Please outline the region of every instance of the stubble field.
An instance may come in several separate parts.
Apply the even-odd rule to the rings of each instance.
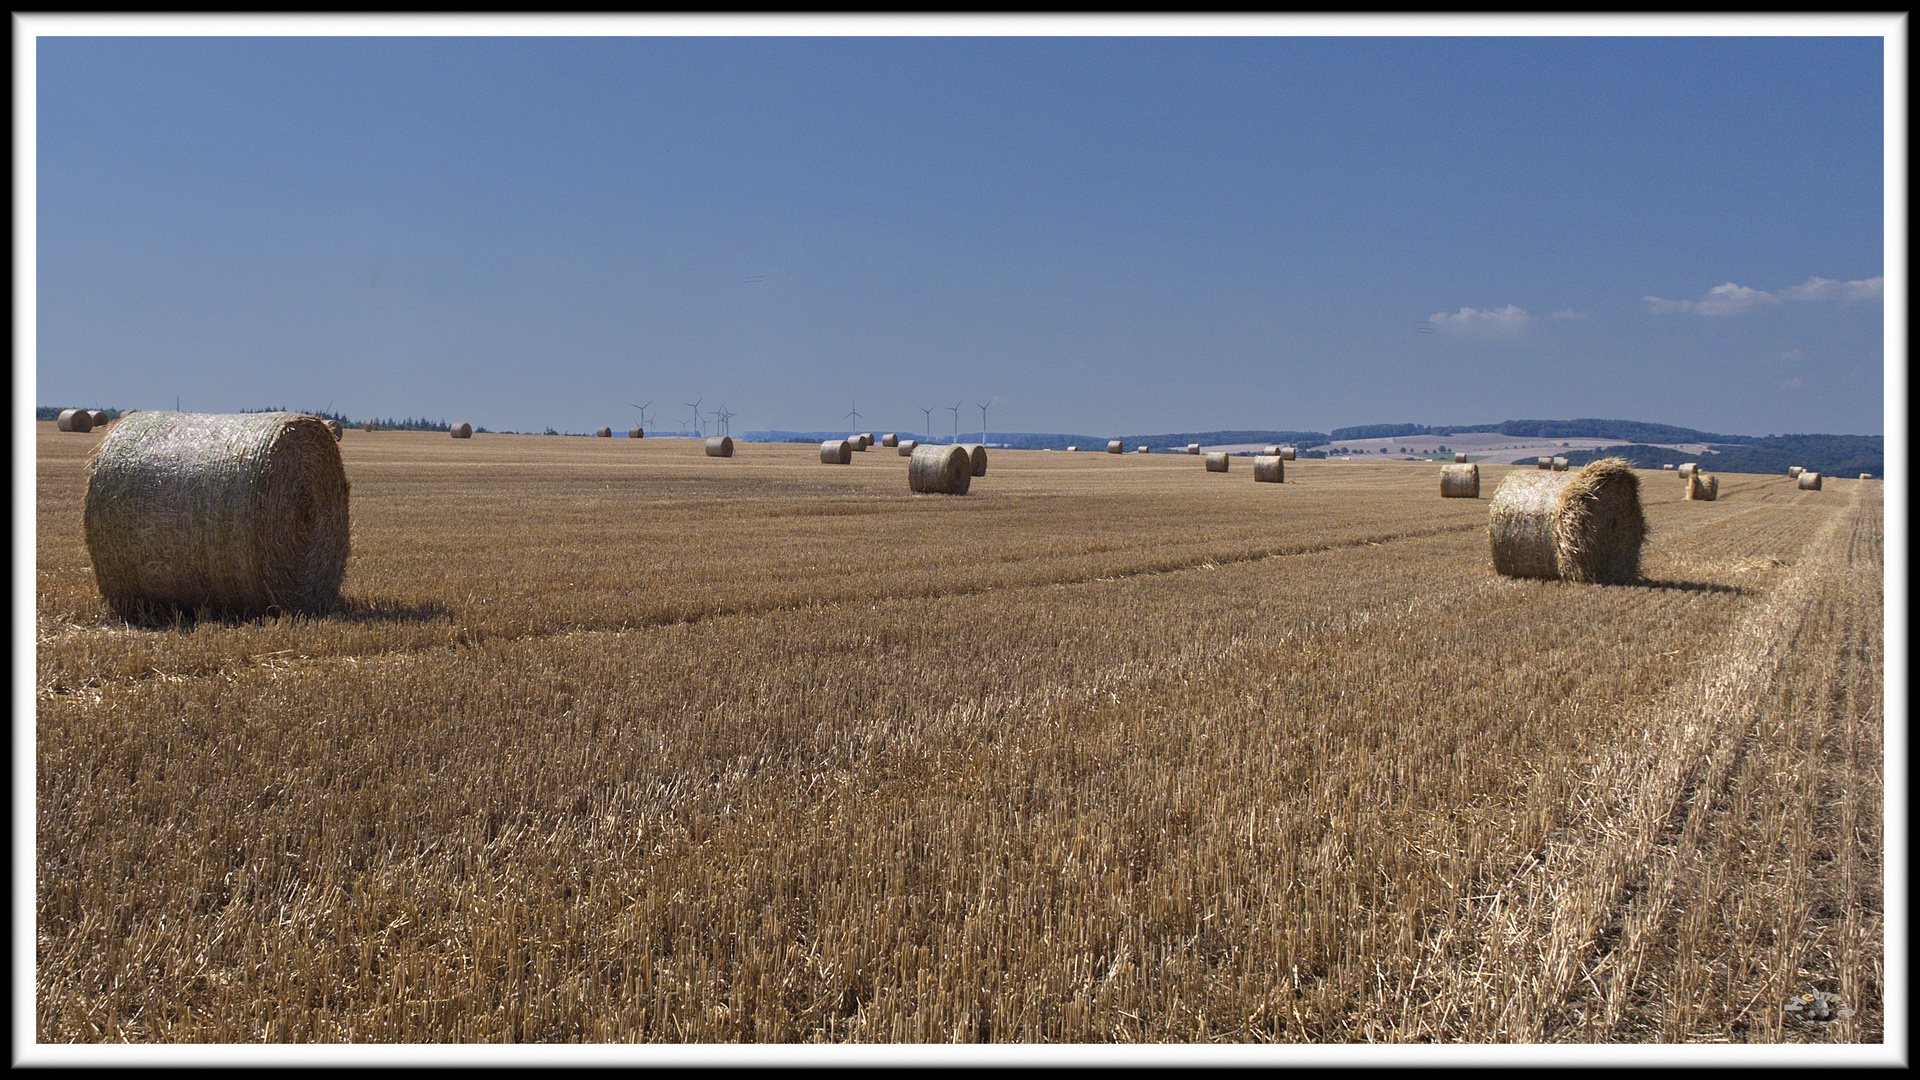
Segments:
[[[704,458],[696,441],[346,432],[354,548],[337,614],[135,630],[110,618],[95,589],[81,532],[85,454],[101,437],[38,433],[36,729],[37,1033],[40,1042],[1795,1042],[1883,1040],[1882,498],[1879,483],[1839,480],[1805,493],[1784,477],[1722,475],[1719,502],[1688,502],[1672,474],[1640,473],[1651,528],[1643,585],[1606,587],[1501,579],[1490,569],[1486,509],[1506,466],[1483,466],[1481,500],[1439,499],[1437,466],[1290,461],[1285,485],[1253,484],[1248,460],[1211,475],[1194,456],[997,451],[967,497],[910,494],[905,459],[879,446],[829,467],[810,445],[741,444],[735,459]],[[1784,1007],[1818,989],[1855,1011],[1828,1025]]]

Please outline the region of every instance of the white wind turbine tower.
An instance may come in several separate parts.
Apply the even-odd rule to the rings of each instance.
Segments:
[[[723,402],[714,415],[722,428],[722,435],[730,437],[730,421],[736,414],[727,410]]]
[[[984,447],[987,441],[987,426],[986,415],[989,404],[976,403],[982,411],[982,436],[981,443]]]
[[[923,412],[926,416],[924,435],[931,442],[931,413],[936,407],[927,407],[922,409]]]
[[[858,429],[858,422],[860,415],[857,410],[857,402],[853,402],[853,410],[842,419],[852,419],[854,423],[853,426]]]
[[[698,399],[693,403],[684,403],[693,410],[693,421],[697,427],[699,435],[704,436],[704,427],[701,423],[701,416],[698,406],[703,399]]]
[[[646,413],[646,409],[652,405],[651,400],[646,406],[629,404],[640,412],[640,426],[644,429],[648,423]]]
[[[954,413],[954,435],[953,442],[957,445],[958,439],[957,415],[960,408],[964,403],[964,401],[956,403],[956,406],[950,407],[950,411]]]

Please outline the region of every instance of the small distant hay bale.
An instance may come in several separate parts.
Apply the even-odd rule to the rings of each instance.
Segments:
[[[898,446],[898,452],[900,456],[910,457],[918,445],[917,440],[908,439],[899,441]]]
[[[1711,477],[1696,471],[1686,477],[1686,488],[1685,499],[1691,501],[1714,501],[1717,497],[1717,477]]]
[[[56,424],[58,431],[84,433],[90,432],[93,426],[92,414],[88,411],[83,409],[66,409],[59,414]]]
[[[1683,478],[1692,476],[1699,472],[1699,466],[1697,462],[1688,462],[1680,465],[1676,471]]]
[[[1107,446],[1107,453],[1112,454],[1121,454],[1124,450],[1123,444],[1121,440],[1110,440]]]
[[[734,453],[734,443],[730,437],[709,437],[705,443],[705,455],[711,457],[731,458]]]
[[[643,439],[645,436],[644,428],[640,427],[629,428],[627,435],[630,439]]]
[[[1676,466],[1672,463],[1668,463],[1663,465],[1663,469],[1671,471],[1675,470]]]
[[[325,421],[326,425],[336,442],[341,440],[343,436],[343,428],[341,423],[337,420],[330,419]]]
[[[470,439],[472,436],[472,428],[470,424],[464,423],[454,425],[450,430],[450,434],[452,438],[461,439]]]
[[[908,474],[910,488],[913,492],[964,495],[969,491],[972,474],[970,454],[958,444],[917,446],[911,453]]]
[[[1066,452],[1077,452],[1079,447],[1071,445],[1066,448]]]
[[[1536,459],[1538,469],[1543,470],[1551,470],[1553,467],[1553,459],[1549,456],[1543,456]]]
[[[1296,460],[1296,448],[1289,446],[1285,447],[1281,447],[1278,455],[1284,461],[1291,461]]]
[[[897,433],[889,433],[882,436],[881,441],[881,445],[886,448],[895,448],[899,445],[899,441]]]
[[[101,596],[117,615],[135,622],[203,609],[219,615],[244,617],[272,613],[322,613],[336,606],[350,548],[349,487],[338,444],[321,419],[287,412],[228,415],[146,412],[123,418],[92,452],[82,526]]]
[[[1869,480],[1873,479],[1873,475],[1869,473],[1863,473],[1859,474],[1859,480]]]
[[[1279,455],[1256,455],[1253,459],[1253,478],[1255,482],[1268,483],[1284,483],[1284,458]]]
[[[976,477],[985,475],[987,470],[987,451],[983,444],[968,443],[970,444],[960,444],[968,452],[970,473]]]
[[[1551,463],[1552,471],[1563,472],[1567,471],[1570,467],[1570,463],[1569,459],[1563,456],[1558,456],[1553,458]]]
[[[1467,454],[1463,452],[1456,452],[1453,458],[1453,462],[1457,464],[1462,463],[1467,463]]]
[[[1494,496],[1490,510],[1489,531],[1494,568],[1504,576],[1615,584],[1638,580],[1641,549],[1648,530],[1639,495],[1639,479],[1628,461],[1616,457],[1598,460],[1573,473],[1543,476],[1521,472],[1509,473]]]
[[[1798,479],[1798,489],[1803,490],[1822,490],[1822,478],[1821,473],[1803,470]]]
[[[104,410],[92,410],[89,415],[92,423],[92,427],[96,429],[103,429],[110,423],[108,413]]]
[[[852,451],[852,440],[826,440],[821,443],[819,454],[821,463],[839,465],[850,464]]]
[[[1229,471],[1229,455],[1223,451],[1205,454],[1205,471],[1212,473],[1224,473]]]
[[[1477,463],[1454,463],[1442,466],[1441,475],[1441,494],[1443,498],[1458,498],[1477,499],[1479,495],[1480,479]]]
[[[1264,446],[1259,456],[1282,456],[1283,452],[1285,448],[1277,444]]]
[[[1187,451],[1188,455],[1199,455],[1201,452],[1200,444],[1196,443],[1188,444]]]
[[[363,430],[368,433],[374,432],[374,425],[371,420],[363,421]]]
[[[1145,445],[1141,445],[1136,447],[1134,453],[1143,454],[1149,453],[1149,447]]]
[[[1795,465],[1788,468],[1787,475],[1790,478],[1797,478],[1805,471],[1803,467]]]
[[[604,426],[596,430],[596,437],[603,438],[611,438],[613,434],[611,427]]]

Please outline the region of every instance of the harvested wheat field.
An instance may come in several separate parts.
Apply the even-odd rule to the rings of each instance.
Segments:
[[[1487,501],[1434,499],[1432,472],[1386,464],[1294,461],[1283,485],[1209,483],[1182,455],[1095,456],[1003,450],[965,498],[913,493],[896,454],[822,470],[814,444],[744,444],[752,469],[700,455],[698,442],[396,432],[338,444],[351,486],[352,549],[336,611],[132,629],[99,596],[81,530],[89,448],[42,422],[37,434],[35,1037],[42,1042],[1872,1043],[1884,1041],[1882,484],[1832,479],[1821,493],[1733,473],[1705,504],[1668,482],[1641,485],[1648,531],[1638,583],[1605,586],[1499,576],[1490,564]],[[1854,1011],[1822,1025],[1784,1007],[1818,990]],[[1481,463],[1492,490],[1513,469]]]

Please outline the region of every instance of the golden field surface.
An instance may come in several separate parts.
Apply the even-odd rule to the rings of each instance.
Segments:
[[[352,486],[352,553],[337,613],[137,630],[108,616],[80,533],[90,435],[37,433],[36,1032],[38,1042],[686,1042],[1883,1042],[1883,509],[1880,483],[1723,475],[1718,502],[1689,502],[1673,474],[1640,473],[1650,527],[1641,585],[1604,587],[1500,578],[1490,566],[1487,508],[1506,466],[1482,466],[1481,499],[1440,499],[1437,466],[1294,461],[1283,485],[1255,484],[1246,458],[1210,475],[1197,456],[997,451],[966,497],[910,494],[904,457],[878,446],[829,467],[813,445],[740,443],[734,459],[705,458],[697,441],[347,431],[340,446]],[[1817,989],[1854,1011],[1827,1025],[1785,1007]]]

